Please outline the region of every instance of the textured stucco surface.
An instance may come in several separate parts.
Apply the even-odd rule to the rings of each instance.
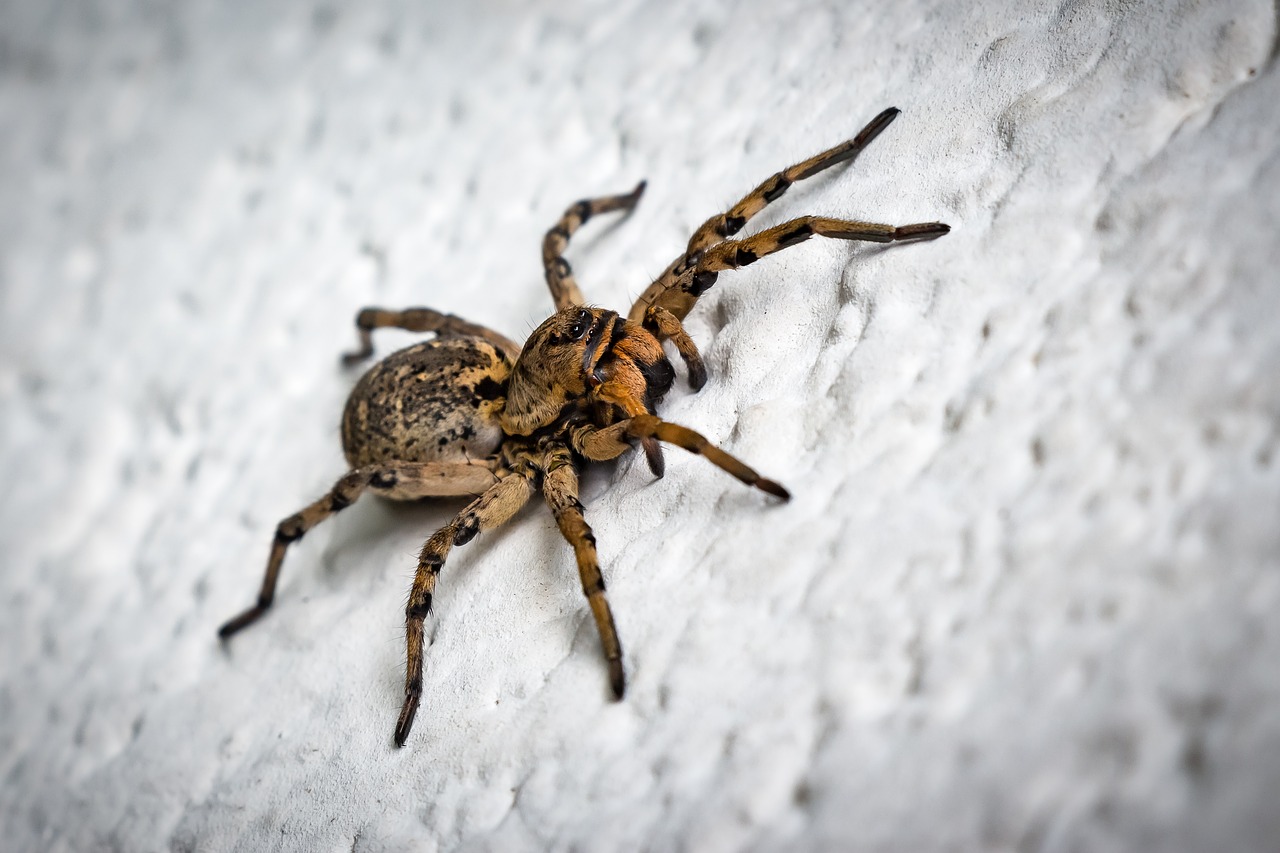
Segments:
[[[0,834],[6,850],[793,849],[946,850],[1274,850],[1279,847],[1280,473],[1280,71],[1275,62],[1276,8],[1268,3],[709,3],[230,4],[0,3]],[[337,368],[359,306],[429,304],[522,336],[550,310],[537,259],[541,234],[574,198],[651,182],[640,208],[620,226],[591,224],[570,250],[589,297],[620,309],[672,258],[693,226],[774,170],[844,138],[889,104],[905,112],[857,163],[792,190],[760,223],[808,212],[900,223],[941,218],[955,231],[936,243],[885,249],[815,241],[721,279],[690,320],[713,376],[699,395],[679,385],[663,408],[787,484],[796,499],[780,506],[674,449],[658,483],[634,457],[590,475],[585,490],[628,660],[630,696],[614,705],[568,549],[541,508],[453,553],[436,602],[423,711],[404,751],[390,746],[402,675],[401,611],[417,548],[452,506],[361,503],[312,533],[288,558],[275,612],[223,651],[213,630],[252,599],[274,523],[319,494],[343,471],[335,424],[353,377]],[[387,332],[380,353],[411,339]]]

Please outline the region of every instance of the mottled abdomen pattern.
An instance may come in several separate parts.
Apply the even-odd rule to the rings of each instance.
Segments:
[[[342,438],[345,456],[353,468],[387,461],[430,462],[481,460],[495,453],[502,439],[498,418],[504,403],[511,363],[500,351],[484,340],[469,337],[430,341],[403,349],[382,360],[360,379],[348,399],[342,421]]]

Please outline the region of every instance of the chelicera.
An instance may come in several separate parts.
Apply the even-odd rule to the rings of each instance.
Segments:
[[[367,491],[394,500],[479,495],[423,545],[406,609],[407,668],[402,709],[393,735],[402,746],[411,729],[423,689],[424,621],[430,612],[437,577],[451,549],[507,522],[539,492],[574,552],[584,592],[600,636],[613,695],[621,699],[626,688],[623,655],[598,562],[595,541],[578,496],[580,470],[589,462],[615,459],[639,443],[655,476],[662,476],[664,441],[701,455],[742,482],[786,501],[788,491],[690,429],[660,419],[654,409],[673,384],[675,372],[662,347],[669,340],[681,357],[694,391],[706,383],[706,366],[681,322],[722,271],[739,268],[815,236],[883,243],[938,238],[950,228],[937,222],[896,226],[805,215],[740,239],[733,239],[748,221],[795,183],[857,156],[899,113],[891,107],[848,141],[771,176],[725,212],[712,216],[695,231],[684,250],[636,301],[626,316],[586,304],[563,253],[574,231],[597,214],[632,210],[645,190],[643,181],[631,193],[580,201],[571,205],[543,240],[543,265],[557,311],[533,331],[523,346],[486,327],[426,308],[361,310],[356,318],[360,347],[343,358],[351,366],[372,355],[371,331],[385,326],[435,334],[432,339],[386,356],[359,380],[346,403],[340,432],[349,469],[323,497],[278,523],[256,604],[220,627],[224,640],[259,619],[271,606],[286,549],[315,525],[354,502]]]

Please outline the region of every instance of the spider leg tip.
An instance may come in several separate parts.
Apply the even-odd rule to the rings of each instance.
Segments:
[[[881,130],[894,120],[902,111],[896,107],[888,107],[879,114],[870,124],[871,127],[877,127]]]
[[[647,186],[647,180],[641,179],[635,187],[625,198],[624,203],[627,209],[632,209],[637,205]]]
[[[926,241],[936,239],[947,234],[951,231],[951,227],[947,224],[939,222],[930,222],[898,227],[894,236],[895,241]]]
[[[610,680],[614,701],[619,701],[623,699],[625,694],[625,677],[620,663],[615,670],[611,665]]]
[[[688,374],[688,381],[689,385],[694,392],[699,391],[705,386],[708,376],[705,366],[699,364],[691,367]]]
[[[665,475],[665,460],[660,443],[652,437],[642,439],[642,446],[645,453],[648,466],[655,478],[660,479]]]
[[[217,631],[218,638],[225,642],[233,635],[254,622],[263,615],[265,608],[260,605],[255,606],[222,624]]]
[[[767,479],[761,478],[756,484],[757,487],[766,492],[779,498],[785,502],[790,500],[791,496],[788,490],[778,483]]]
[[[403,747],[411,730],[418,708],[420,699],[418,694],[411,693],[407,696],[395,729],[394,740],[397,748]]]

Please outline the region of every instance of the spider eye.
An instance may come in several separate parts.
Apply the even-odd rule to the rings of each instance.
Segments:
[[[576,320],[569,331],[569,336],[571,340],[579,340],[585,332],[591,317],[589,311],[583,310],[579,314]]]

